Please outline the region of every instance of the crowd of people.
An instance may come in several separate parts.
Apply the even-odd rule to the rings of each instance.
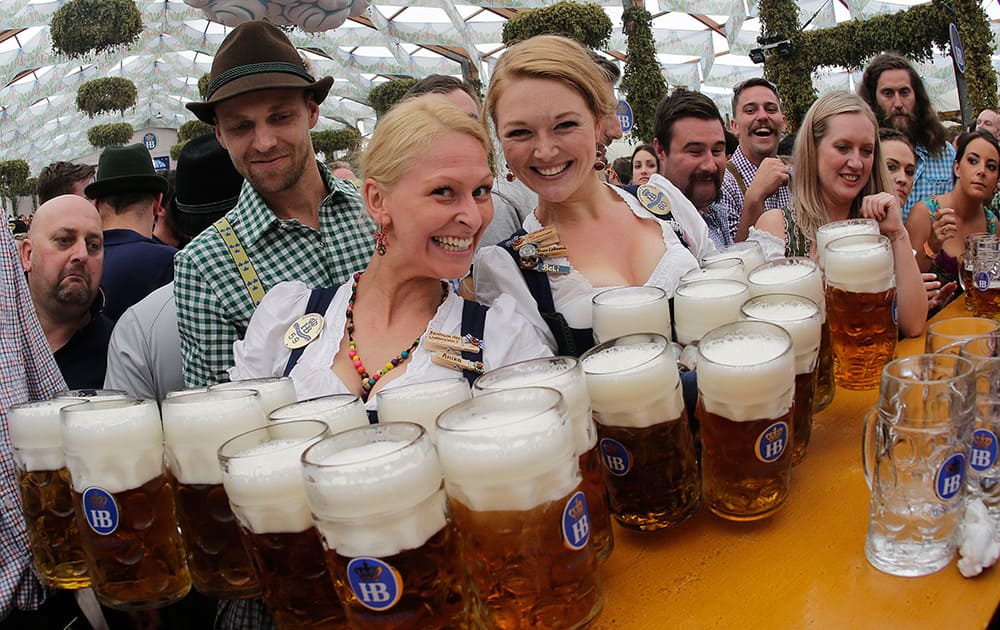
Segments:
[[[644,285],[662,288],[669,296],[704,257],[744,240],[757,241],[767,261],[787,256],[816,256],[816,230],[828,222],[863,217],[874,219],[892,246],[901,335],[921,335],[928,313],[953,298],[966,234],[997,231],[998,113],[988,110],[952,145],[911,62],[887,52],[869,62],[857,93],[831,92],[819,97],[802,120],[790,155],[778,155],[787,126],[777,88],[765,79],[750,79],[734,88],[730,125],[706,95],[681,89],[665,97],[656,109],[654,140],[608,165],[604,150],[623,133],[615,113],[617,68],[572,40],[549,34],[510,46],[495,66],[484,100],[460,80],[435,75],[422,80],[377,124],[359,165],[318,162],[309,136],[334,79],[313,77],[282,30],[259,20],[234,28],[217,51],[205,100],[186,107],[216,132],[189,142],[180,154],[171,182],[157,173],[143,145],[106,148],[97,168],[60,162],[39,174],[39,207],[32,218],[3,233],[4,316],[0,319],[0,410],[68,388],[118,388],[136,397],[162,400],[171,391],[254,377],[291,376],[300,400],[335,393],[356,393],[373,410],[377,391],[459,374],[469,377],[515,362],[550,355],[580,355],[593,345],[592,299],[607,287]],[[32,573],[20,512],[7,510],[0,524],[0,618],[36,627],[86,616],[84,602],[46,594]],[[260,600],[222,603],[218,627],[263,629],[272,623]],[[473,337],[484,341],[477,359],[443,355],[421,342],[430,333]],[[282,343],[287,329],[307,313],[323,314],[323,333],[300,353]],[[9,447],[0,460],[5,506],[19,502]],[[178,615],[215,614],[215,602],[203,602]]]

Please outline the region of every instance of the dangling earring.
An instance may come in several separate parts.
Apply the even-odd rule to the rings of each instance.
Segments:
[[[608,165],[605,155],[606,151],[606,147],[599,142],[597,145],[596,157],[596,161],[594,165],[594,171],[603,171],[607,169]]]
[[[387,249],[387,234],[385,230],[381,225],[374,233],[375,243],[375,250],[378,255],[385,256]]]
[[[506,181],[511,182],[515,181],[516,177],[510,169],[509,164],[506,171],[505,176]]]

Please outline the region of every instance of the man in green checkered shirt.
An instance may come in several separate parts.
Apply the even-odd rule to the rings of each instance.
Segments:
[[[217,138],[228,151],[235,167],[246,179],[236,205],[225,217],[230,226],[210,227],[175,256],[175,291],[185,384],[190,388],[227,380],[226,371],[233,363],[233,343],[243,336],[259,298],[279,281],[299,280],[310,286],[339,285],[367,264],[373,245],[372,231],[360,197],[351,184],[333,177],[316,159],[309,132],[317,123],[320,105],[334,81],[330,76],[316,81],[307,70],[296,49],[279,29],[263,21],[242,23],[223,40],[213,64],[206,101],[186,105],[202,121],[215,125]]]

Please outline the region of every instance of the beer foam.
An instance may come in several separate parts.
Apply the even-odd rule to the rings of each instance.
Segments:
[[[821,312],[821,321],[825,321],[825,295],[822,276],[814,264],[802,261],[784,264],[777,264],[769,263],[758,268],[748,277],[749,289],[751,298],[768,294],[783,293],[802,296],[814,301],[819,307]]]
[[[87,402],[62,409],[61,432],[67,467],[71,475],[73,488],[79,492],[93,486],[115,493],[139,487],[163,473],[163,436],[159,414],[155,401],[126,399],[106,402]]]
[[[825,275],[828,284],[845,291],[857,293],[880,293],[894,287],[893,260],[891,249],[881,246],[873,246],[872,241],[861,241],[859,242],[840,242],[832,249],[827,249],[825,265]]]
[[[377,396],[377,406],[380,422],[413,422],[422,426],[433,439],[436,429],[436,419],[445,409],[471,398],[471,391],[465,378],[454,378],[427,382],[393,388],[390,384],[387,388],[380,391]]]
[[[737,321],[741,304],[747,299],[748,293],[747,285],[741,282],[726,280],[708,280],[686,284],[678,288],[675,294],[675,325],[678,341],[685,345],[697,341],[709,331],[719,326]]]
[[[697,268],[688,272],[680,279],[679,284],[686,284],[703,280],[727,279],[742,282],[746,281],[746,275],[741,264],[730,267]]]
[[[742,241],[734,244],[716,253],[703,257],[701,262],[703,266],[708,265],[723,260],[731,258],[738,258],[743,262],[745,273],[749,274],[754,269],[764,263],[762,252],[759,244],[754,241]]]
[[[777,324],[786,330],[792,339],[797,374],[809,373],[813,370],[818,357],[822,325],[820,319],[814,316],[817,312],[817,308],[811,304],[790,299],[786,301],[763,302],[755,301],[744,304],[743,311],[752,318]]]
[[[878,223],[871,219],[849,219],[830,223],[819,227],[816,232],[816,240],[818,260],[821,267],[825,268],[826,245],[836,239],[847,236],[862,234],[879,234]]]
[[[268,419],[272,422],[282,422],[305,419],[314,419],[324,421],[330,429],[331,433],[335,433],[363,426],[368,426],[369,422],[363,403],[356,396],[350,395],[331,395],[290,404],[279,408],[271,412]]]
[[[65,464],[60,425],[60,410],[66,406],[80,403],[72,398],[58,398],[49,400],[32,402],[13,406],[8,413],[9,436],[15,461],[27,471],[54,471],[63,468]]]
[[[627,288],[605,291],[594,298],[592,325],[595,337],[599,343],[629,334],[638,333],[657,333],[669,338],[671,334],[669,303],[663,290],[655,287],[625,287]]]
[[[602,425],[641,428],[647,427],[680,417],[684,410],[676,362],[669,348],[653,343],[639,343],[612,346],[588,355],[582,360],[594,411]]]
[[[266,416],[276,409],[296,402],[297,398],[293,380],[288,377],[265,377],[220,383],[210,386],[209,391],[241,389],[257,391],[261,398],[261,405]]]
[[[222,484],[222,473],[217,454],[218,448],[229,439],[244,432],[266,425],[266,420],[262,410],[259,396],[248,396],[230,391],[215,391],[203,393],[194,393],[172,399],[163,405],[163,421],[164,441],[171,472],[178,481],[185,484]]]
[[[300,461],[301,453],[316,440],[302,439],[280,439],[266,442],[247,449],[228,459],[224,467],[223,484],[234,512],[253,533],[297,533],[312,527],[313,523],[307,502]]]
[[[751,334],[734,334],[699,343],[698,388],[702,403],[708,412],[736,421],[745,421],[776,418],[785,414],[792,405],[794,391],[795,361],[793,352],[788,351],[788,343],[779,337]]]

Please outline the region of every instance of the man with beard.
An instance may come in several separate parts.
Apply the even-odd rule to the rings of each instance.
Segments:
[[[176,255],[174,286],[185,384],[190,387],[208,385],[227,379],[226,369],[233,365],[233,343],[243,336],[254,309],[268,289],[282,281],[298,280],[312,287],[342,284],[353,272],[365,266],[374,245],[359,194],[351,183],[335,178],[316,158],[309,133],[319,119],[319,108],[334,81],[331,77],[315,80],[297,50],[279,28],[261,20],[240,24],[222,41],[213,63],[205,101],[186,104],[199,119],[215,126],[216,137],[229,154],[235,168],[246,180],[235,207]]]
[[[790,178],[790,167],[777,157],[778,146],[786,125],[776,88],[771,82],[761,78],[753,78],[736,85],[732,100],[733,118],[731,122],[732,131],[737,136],[739,144],[726,166],[720,199],[713,209],[727,221],[732,241],[745,241],[749,229],[766,209],[781,208],[791,206],[791,195],[788,185]]]
[[[904,222],[915,203],[928,199],[932,196],[949,192],[954,184],[952,179],[955,149],[947,140],[945,130],[931,104],[925,87],[916,71],[906,58],[894,53],[884,53],[875,57],[867,66],[858,89],[858,94],[874,111],[880,126],[893,128],[905,134],[916,148],[917,162],[913,187],[903,210]]]
[[[713,203],[719,199],[726,166],[726,140],[723,120],[714,102],[702,93],[680,88],[662,99],[656,110],[654,125],[654,145],[660,164],[660,176],[665,178],[689,200],[707,226],[707,233],[715,247],[721,248],[732,244],[731,230],[726,216],[713,207]],[[684,230],[689,236],[705,228],[688,220],[674,208],[673,212]],[[699,260],[707,251],[694,251]],[[656,184],[657,176],[652,176],[649,184]]]
[[[95,206],[83,197],[69,194],[58,196],[38,207],[21,251],[22,265],[27,275],[28,287],[49,347],[68,386],[73,389],[102,387],[105,373],[107,349],[114,323],[100,312],[104,301],[100,296],[99,284],[103,268],[104,248],[101,218]]]

